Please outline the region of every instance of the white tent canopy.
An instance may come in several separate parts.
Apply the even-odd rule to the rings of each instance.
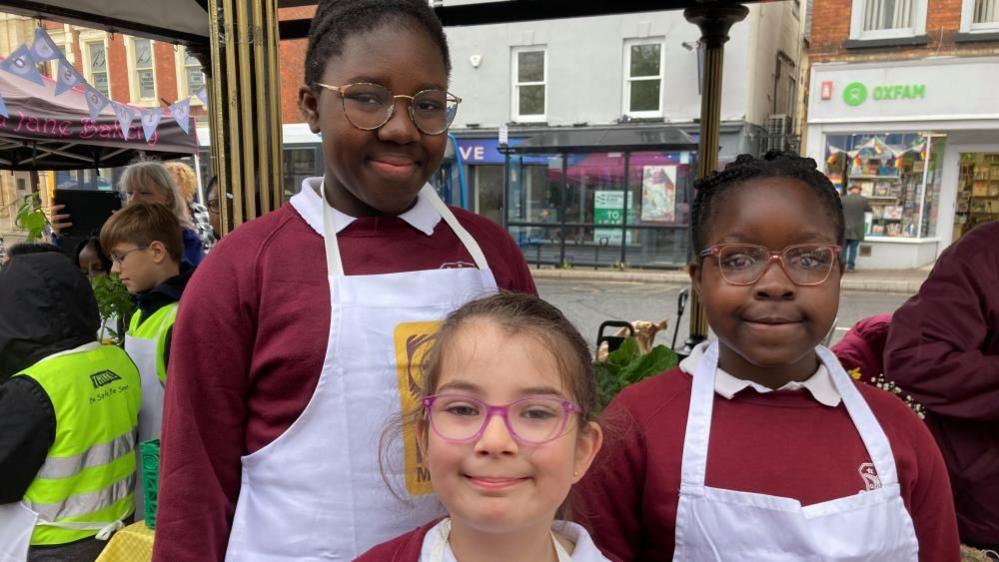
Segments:
[[[92,28],[146,37],[151,39],[175,43],[194,44],[207,44],[209,36],[209,20],[206,8],[208,0],[0,0],[0,11],[31,17],[50,19]]]

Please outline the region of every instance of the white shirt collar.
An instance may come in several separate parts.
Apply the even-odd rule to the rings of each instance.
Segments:
[[[571,557],[571,562],[610,562],[596,546],[587,532],[582,526],[571,522],[556,520],[551,528],[566,538],[575,545]],[[442,562],[456,562],[456,559],[447,541],[450,530],[450,518],[445,518],[428,531],[423,540],[419,562],[435,562],[435,553],[439,554],[443,551]]]
[[[292,198],[293,206],[306,221],[317,233],[322,234],[323,228],[322,212],[324,203],[318,193],[323,177],[311,177],[303,180],[301,192]],[[412,208],[397,216],[407,223],[427,236],[431,236],[441,219],[440,215],[430,202],[420,194],[416,203]],[[339,233],[357,219],[333,208],[333,221],[336,233]]]
[[[776,391],[807,389],[816,401],[826,406],[835,407],[841,403],[841,397],[834,384],[827,368],[820,364],[818,370],[810,377],[803,381],[791,381],[781,387]],[[750,388],[761,394],[774,392],[774,390],[754,382],[738,378],[718,368],[716,372],[715,383],[715,393],[727,399],[731,399],[738,393],[746,388]],[[710,342],[704,342],[695,347],[690,355],[679,363],[679,368],[692,376],[699,364]]]

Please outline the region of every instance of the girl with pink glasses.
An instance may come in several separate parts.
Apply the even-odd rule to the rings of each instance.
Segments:
[[[402,411],[402,438],[417,440],[421,463],[447,516],[373,548],[357,559],[362,562],[459,562],[499,560],[602,562],[607,561],[581,526],[561,520],[567,518],[566,500],[572,486],[583,477],[602,443],[602,428],[593,420],[596,401],[596,382],[587,345],[571,323],[554,307],[535,297],[517,294],[500,294],[471,302],[448,316],[423,360],[423,380],[415,401]],[[383,459],[386,478],[391,486],[414,485],[393,480],[392,474],[410,474],[415,471],[392,471],[393,459]]]

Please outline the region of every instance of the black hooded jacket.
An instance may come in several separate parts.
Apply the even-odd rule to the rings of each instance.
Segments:
[[[0,271],[0,476],[0,504],[20,501],[45,459],[54,438],[56,420],[51,402],[38,383],[27,377],[9,378],[45,357],[95,341],[100,319],[95,298],[88,280],[66,256],[54,252],[14,256]]]

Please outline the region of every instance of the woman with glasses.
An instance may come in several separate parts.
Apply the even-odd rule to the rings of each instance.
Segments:
[[[439,166],[460,98],[448,91],[449,55],[442,27],[426,0],[344,0],[319,2],[310,33],[300,105],[311,130],[322,135],[325,176],[308,179],[287,205],[228,234],[213,250],[184,297],[200,305],[182,308],[172,344],[185,350],[172,358],[166,402],[155,559],[164,561],[352,559],[370,547],[430,520],[440,510],[415,462],[395,476],[414,480],[407,504],[401,504],[385,490],[378,463],[377,441],[386,419],[397,413],[416,388],[420,348],[447,314],[473,298],[499,290],[536,293],[524,256],[500,225],[443,204],[427,181]],[[400,444],[394,454],[400,459],[417,459],[417,449]]]
[[[836,319],[843,266],[838,256],[844,236],[842,206],[832,185],[811,159],[775,152],[758,159],[746,155],[698,183],[692,210],[692,239],[698,254],[689,271],[717,341],[702,343],[676,369],[625,389],[608,407],[606,420],[620,420],[621,441],[605,449],[605,461],[580,484],[580,516],[590,524],[597,544],[622,560],[859,561],[960,561],[953,499],[940,453],[922,421],[895,396],[851,379],[830,351],[819,345]]]

